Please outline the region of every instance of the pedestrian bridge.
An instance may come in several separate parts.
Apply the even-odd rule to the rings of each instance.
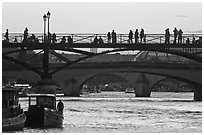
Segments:
[[[29,34],[28,38],[25,42],[23,33],[9,33],[9,43],[20,43],[27,42],[32,43],[30,42],[37,43],[43,43],[47,42],[54,43],[71,43],[75,44],[80,43],[87,44],[94,43],[94,39],[97,35],[98,38],[101,37],[103,41],[103,43],[112,43],[112,40],[108,40],[107,34],[95,33],[85,33],[87,34],[78,33],[72,34],[74,33],[56,33],[56,36],[54,37],[51,35],[48,36],[43,34],[44,33],[35,33]],[[133,35],[133,43],[153,44],[163,44],[165,41],[165,34],[145,34],[145,35],[141,42],[139,38],[137,43],[135,40],[135,38]],[[193,33],[189,34],[183,34],[182,37],[182,44],[186,44],[186,40],[188,39],[190,40],[190,44],[198,44],[201,42],[202,38],[202,34],[200,33]],[[121,44],[128,44],[129,42],[129,35],[127,34],[116,34],[116,43]],[[170,36],[170,43],[173,43],[174,39],[174,35],[172,33]],[[2,34],[2,39],[6,39],[4,37],[5,33]],[[71,36],[72,42],[68,41],[68,37],[69,39]]]

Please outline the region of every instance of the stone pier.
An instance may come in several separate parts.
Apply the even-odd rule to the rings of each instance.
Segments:
[[[151,91],[150,85],[148,80],[146,76],[144,75],[146,74],[141,73],[137,79],[134,86],[135,93],[135,97],[150,97]]]

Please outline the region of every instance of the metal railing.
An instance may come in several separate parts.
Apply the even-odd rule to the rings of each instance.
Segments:
[[[56,43],[62,43],[62,39],[64,36],[65,40],[65,43],[68,43],[68,39],[69,35],[71,37],[73,42],[71,43],[93,43],[94,41],[94,39],[97,35],[97,38],[101,37],[104,43],[112,43],[112,36],[110,41],[108,41],[108,39],[107,34],[94,34],[96,33],[88,34],[82,34],[60,33],[56,33],[56,40],[57,41],[53,42],[52,34],[51,37],[48,41],[48,37],[46,35],[45,40],[45,42]],[[142,42],[140,42],[140,36],[138,39],[138,43],[153,44],[163,44],[165,41],[165,34],[145,34],[145,36],[142,40]],[[9,33],[8,41],[7,42],[5,36],[4,38],[5,33],[3,33],[2,36],[3,42],[16,43],[20,43],[24,42],[24,37],[23,33]],[[42,43],[44,42],[44,38],[43,33],[30,33],[28,37],[26,42],[33,42]],[[191,44],[193,40],[193,37],[197,42],[202,40],[202,34],[198,34],[196,33],[194,34],[183,34],[182,37],[182,44],[185,44],[188,37],[190,41]],[[127,34],[116,34],[116,43],[124,44],[128,44],[129,42],[129,35]],[[170,43],[173,43],[174,39],[174,35],[172,33],[170,36]],[[131,43],[135,43],[135,39],[133,34],[133,42]],[[32,34],[36,35],[35,36],[35,39],[33,39]],[[178,36],[176,42],[177,44],[178,42]]]

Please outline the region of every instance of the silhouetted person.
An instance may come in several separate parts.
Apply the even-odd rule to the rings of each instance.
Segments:
[[[129,44],[133,42],[132,40],[133,38],[133,34],[132,30],[130,30],[129,34],[128,38],[129,36],[129,42],[128,40]]]
[[[198,44],[202,44],[202,37],[198,37],[200,38],[195,42]]]
[[[168,44],[170,43],[170,34],[169,29],[168,27],[165,31],[165,43]]]
[[[93,44],[94,43],[98,43],[98,38],[99,37],[95,36]]]
[[[181,44],[182,44],[182,37],[183,31],[180,29],[178,32],[178,43]]]
[[[100,35],[99,40],[99,44],[103,44],[104,43],[102,38],[101,37]]]
[[[61,112],[62,113],[63,113],[64,105],[62,101],[60,99],[57,105],[57,110]]]
[[[62,38],[60,43],[65,43],[66,41],[66,39],[64,35],[63,38]]]
[[[108,41],[109,44],[111,41],[111,35],[109,31],[107,35]]]
[[[5,39],[8,43],[9,41],[9,36],[8,29],[6,29],[6,32],[4,36],[6,39]]]
[[[143,42],[146,43],[146,35],[144,33]]]
[[[17,38],[15,35],[14,43],[18,43]]]
[[[51,33],[49,31],[48,36],[48,42],[51,43]]]
[[[195,36],[194,38],[193,36],[192,43],[192,44],[196,44]]]
[[[144,29],[141,29],[140,34],[140,41],[142,44],[142,41],[144,37]]]
[[[116,43],[117,42],[116,39],[117,38],[116,35],[115,31],[113,29],[111,34],[112,36],[112,43]]]
[[[178,33],[178,29],[177,31],[176,26],[174,30],[173,29],[174,35],[174,44],[176,44],[177,37]]]
[[[190,42],[189,38],[187,38],[186,43],[186,44],[190,44]]]
[[[34,34],[32,34],[31,38],[32,42],[34,42],[36,38]]]
[[[139,38],[139,34],[138,29],[136,29],[135,34],[135,43],[137,43]]]
[[[29,29],[25,28],[24,33],[24,37],[23,42],[28,42],[28,30]]]
[[[71,44],[73,43],[73,38],[72,40],[71,36],[68,36],[68,43]]]
[[[52,43],[53,43],[57,42],[56,38],[56,34],[54,32],[52,35]]]

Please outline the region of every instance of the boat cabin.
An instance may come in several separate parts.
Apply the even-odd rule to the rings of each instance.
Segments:
[[[56,98],[54,94],[30,94],[28,95],[29,99],[29,109],[31,109],[37,107],[45,107],[53,109],[56,109]]]
[[[15,88],[11,87],[4,87],[6,88],[2,88],[2,116],[3,118],[7,118],[12,117],[20,113],[21,109],[20,111],[19,97],[18,92],[19,94],[20,89]]]

